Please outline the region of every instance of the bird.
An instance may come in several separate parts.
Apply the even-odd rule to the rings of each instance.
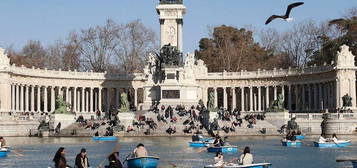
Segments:
[[[284,15],[273,15],[268,18],[265,23],[266,25],[270,23],[273,20],[277,18],[280,18],[285,20],[289,22],[293,20],[294,19],[289,17],[289,16],[292,9],[293,8],[295,8],[296,7],[304,4],[304,2],[298,2],[290,4],[287,8],[286,14]]]

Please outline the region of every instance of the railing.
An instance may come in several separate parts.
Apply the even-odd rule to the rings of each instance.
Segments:
[[[323,118],[323,113],[290,113],[290,118],[295,117],[298,119],[303,120],[322,120]],[[332,119],[357,119],[357,114],[353,113],[328,113],[328,117]]]

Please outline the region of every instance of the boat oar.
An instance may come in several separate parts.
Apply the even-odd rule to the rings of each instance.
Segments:
[[[19,150],[13,149],[10,151],[13,152],[15,154],[17,155],[15,156],[25,156],[18,151]]]
[[[129,153],[124,160],[123,165],[124,165],[127,160],[127,158],[132,154],[130,153]]]
[[[203,153],[201,152],[208,150],[205,148],[203,148],[198,151],[196,152],[199,153]]]
[[[336,159],[336,162],[344,162],[349,161],[347,162],[353,161],[357,161],[357,158],[347,158],[345,159]]]

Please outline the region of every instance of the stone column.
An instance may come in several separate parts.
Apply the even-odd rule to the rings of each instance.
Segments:
[[[295,85],[295,111],[299,111],[300,107],[299,106],[299,93],[298,95],[299,91],[299,85]]]
[[[58,89],[58,94],[61,99],[64,100],[62,88],[62,86],[59,86]]]
[[[32,85],[31,88],[31,112],[35,112],[34,107],[34,99],[35,101],[34,96],[34,85]]]
[[[308,93],[308,111],[311,112],[312,112],[312,101],[311,96],[312,96],[311,92],[311,88],[310,84],[307,85]]]
[[[89,96],[91,97],[89,97],[90,101],[89,106],[90,104],[89,111],[92,112],[93,112],[93,88],[91,87],[89,88],[90,90]]]
[[[289,83],[288,88],[288,110],[291,111],[292,111],[292,87]]]
[[[107,114],[109,114],[110,106],[110,88],[107,88],[107,92],[106,99],[107,97],[106,104],[106,110]]]
[[[14,112],[16,111],[15,106],[16,102],[15,101],[15,95],[16,91],[15,93],[16,85],[12,84],[11,87],[11,103],[12,101],[11,106],[11,111]]]
[[[23,112],[24,110],[24,86],[22,85],[20,85],[20,112]]]
[[[102,89],[100,86],[98,89],[98,109],[101,113],[102,111]]]
[[[284,102],[285,100],[285,90],[284,85],[281,85],[281,94],[283,98]]]
[[[277,86],[273,86],[274,90],[274,100],[277,100]]]
[[[160,33],[161,31],[160,38],[161,38],[160,43],[161,41],[160,46],[162,47],[164,47],[162,46],[166,44],[163,44],[163,43],[165,36],[165,32],[164,25],[165,19],[161,19],[159,20],[160,22]]]
[[[29,86],[27,85],[24,86],[25,88],[24,87],[25,91],[25,101],[24,105],[25,107],[24,111],[27,112],[29,111]]]
[[[183,50],[182,51],[183,46],[182,41],[182,33],[183,21],[182,19],[178,19],[177,21],[178,27],[178,35],[177,33],[178,37],[177,36],[178,40],[178,50],[182,52]]]
[[[48,112],[48,98],[47,95],[48,97],[47,92],[47,88],[48,90],[47,86],[44,86],[44,112]]]
[[[16,111],[19,112],[20,110],[20,87],[17,83],[16,88]]]
[[[53,85],[51,88],[51,112],[54,112],[55,110],[55,88]]]
[[[69,87],[68,86],[66,87],[63,88],[66,90],[65,102],[70,103],[69,100]]]
[[[258,110],[259,112],[262,111],[262,103],[261,100],[262,98],[261,95],[262,97],[261,92],[261,86],[258,86]]]
[[[235,87],[233,87],[231,88],[232,94],[232,110],[231,108],[232,112],[236,107],[236,92]]]
[[[241,89],[241,111],[244,112],[245,112],[245,108],[244,103],[245,105],[244,94],[244,87],[239,88]]]
[[[258,111],[257,108],[257,96],[254,92],[253,94],[253,111]]]
[[[86,89],[84,93],[85,93],[85,112],[89,112],[89,91]]]
[[[41,110],[41,86],[37,86],[37,112],[40,112]]]
[[[319,85],[319,104],[320,110],[323,110],[324,109],[324,105],[322,93],[322,84],[321,83],[317,84]]]
[[[249,90],[250,94],[249,92],[250,95],[249,96],[250,101],[249,99],[250,103],[249,101],[250,105],[249,103],[250,107],[249,111],[252,112],[253,110],[253,89],[251,85],[249,88],[250,92]]]
[[[138,102],[137,104],[138,100],[137,94],[138,96],[137,92],[138,88],[133,88],[134,94],[134,105],[137,109],[137,106]]]
[[[73,87],[73,106],[72,104],[73,110],[76,114],[77,112],[77,87]]]
[[[85,108],[85,89],[83,86],[81,89],[81,104],[80,102],[81,106],[81,111],[79,112],[85,112],[84,106]]]
[[[217,108],[218,106],[218,98],[217,94],[218,96],[217,92],[217,88],[215,88],[217,87],[213,88],[214,92],[214,96],[215,100],[214,101],[214,105],[215,107],[213,108]]]
[[[305,91],[305,85],[304,84],[300,86],[302,86],[302,111],[305,111],[306,109],[306,105],[305,98],[306,100]]]
[[[314,109],[313,107],[314,111],[318,111],[318,97],[317,88],[317,84],[313,84],[314,94]]]
[[[266,109],[269,108],[270,101],[269,103],[270,100],[269,97],[269,86],[266,86]]]
[[[223,100],[224,98],[223,103],[224,101],[223,106],[226,110],[227,108],[227,102],[228,104],[227,97],[227,88],[225,87],[223,87]]]

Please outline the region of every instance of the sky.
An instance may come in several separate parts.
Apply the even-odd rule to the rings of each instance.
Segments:
[[[160,0],[1,0],[0,3],[1,8],[0,13],[0,47],[6,48],[12,46],[17,49],[21,48],[30,40],[40,40],[44,46],[52,45],[57,39],[63,39],[72,31],[77,31],[98,25],[104,25],[108,17],[118,23],[127,23],[139,19],[146,27],[150,28],[156,32],[157,37],[159,37],[160,31],[158,16],[155,9]],[[318,22],[342,17],[348,8],[357,7],[357,0],[302,0],[305,4],[293,10],[290,16],[294,18],[294,22],[287,22],[280,20],[276,20],[268,25],[264,25],[265,20],[272,14],[285,14],[286,7],[291,3],[296,2],[291,0],[184,0],[187,12],[184,18],[183,43],[183,52],[192,52],[198,48],[198,43],[201,38],[208,37],[209,27],[219,26],[223,24],[233,26],[240,28],[245,27],[253,27],[253,30],[259,30],[269,28],[274,28],[280,31],[287,31],[294,25],[310,19],[314,20]]]

